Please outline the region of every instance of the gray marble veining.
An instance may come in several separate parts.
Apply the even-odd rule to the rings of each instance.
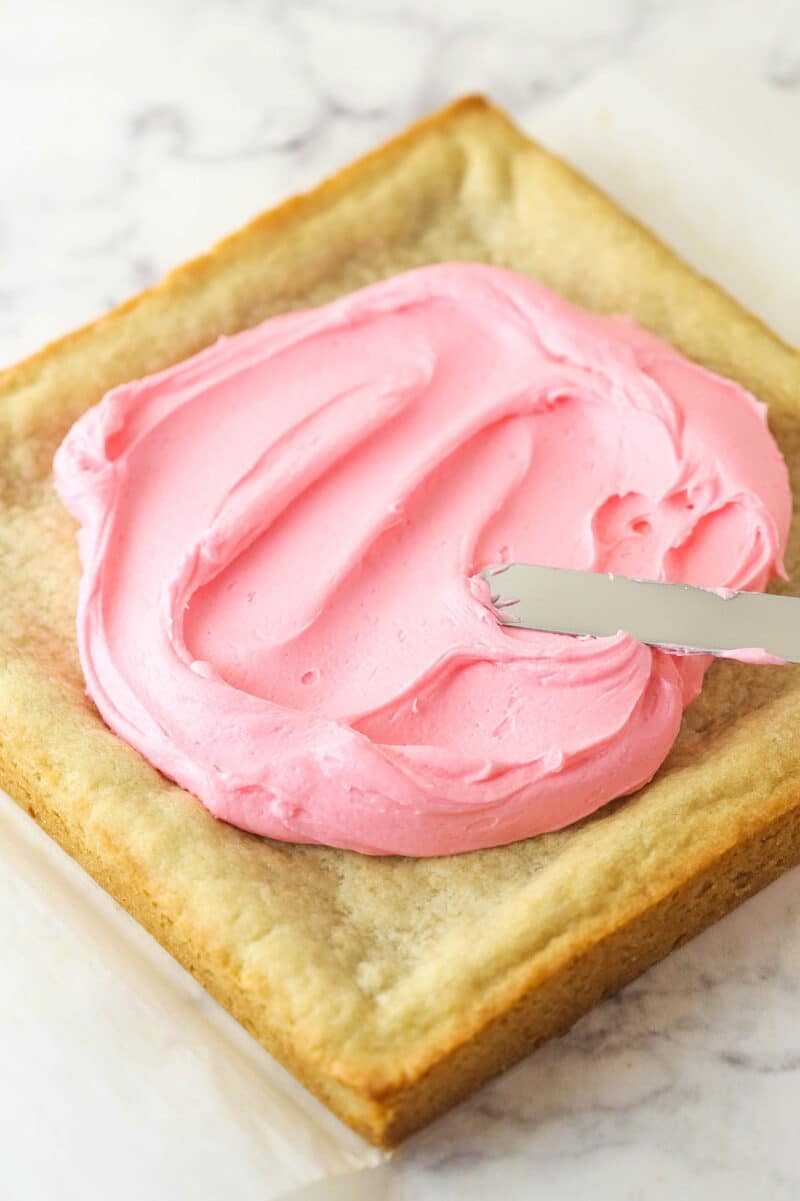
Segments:
[[[525,121],[615,63],[639,63],[656,48],[676,62],[713,50],[729,61],[729,95],[745,75],[774,91],[785,145],[800,125],[800,7],[790,3],[671,3],[667,0],[529,3],[498,0],[388,0],[155,0],[137,5],[84,0],[31,0],[4,13],[0,49],[0,110],[4,115],[0,225],[0,363],[11,363],[58,334],[106,310],[272,203],[313,182],[431,108],[464,91],[484,90]],[[547,1197],[793,1199],[800,1193],[800,1161],[794,1119],[800,1096],[800,877],[794,872],[585,1018],[566,1038],[549,1045],[408,1144],[375,1184],[389,1198]],[[101,1196],[85,1163],[73,1165],[86,1201]],[[48,1194],[42,1189],[11,1194],[34,1201]],[[160,1199],[159,1179],[155,1166],[150,1196]]]

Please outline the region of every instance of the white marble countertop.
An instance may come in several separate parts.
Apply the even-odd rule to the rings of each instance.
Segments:
[[[672,3],[667,0],[529,3],[498,0],[328,0],[151,0],[135,5],[98,0],[11,0],[0,41],[0,111],[4,113],[0,226],[0,363],[7,364],[123,299],[286,194],[306,186],[440,103],[466,91],[485,90],[533,133],[572,160],[794,342],[800,342],[797,131],[800,126],[800,8],[790,3]],[[257,1047],[9,802],[0,796],[0,1093],[0,1195],[13,1201],[272,1197],[290,1184],[369,1159],[357,1144],[306,1104]],[[409,1143],[391,1164],[325,1183],[315,1197],[504,1198],[796,1198],[800,1192],[795,1116],[800,1097],[800,873],[793,872],[588,1016],[566,1038],[554,1042]],[[269,1078],[295,1109],[273,1114]],[[315,1166],[298,1167],[307,1150]]]

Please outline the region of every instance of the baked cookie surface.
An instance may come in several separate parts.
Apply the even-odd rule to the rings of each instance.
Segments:
[[[143,923],[254,1035],[347,1122],[377,1143],[394,1143],[554,1033],[800,858],[800,674],[793,668],[715,664],[668,760],[651,785],[571,829],[494,850],[432,860],[374,859],[347,852],[264,841],[221,824],[110,732],[85,696],[74,634],[78,565],[74,525],[54,494],[51,456],[74,419],[113,386],[173,364],[218,338],[286,310],[312,306],[417,264],[476,259],[523,271],[591,310],[629,314],[698,362],[741,383],[769,406],[770,425],[800,490],[800,357],[572,171],[519,134],[496,109],[469,98],[434,116],[314,190],[272,211],[140,297],[0,376],[0,782],[100,883]],[[787,551],[788,591],[800,592],[800,541],[796,521]]]

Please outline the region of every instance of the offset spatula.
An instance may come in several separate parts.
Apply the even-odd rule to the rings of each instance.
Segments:
[[[595,573],[513,563],[487,569],[480,573],[489,587],[498,620],[504,625],[572,635],[609,636],[624,630],[644,643],[668,649],[769,661],[769,656],[788,662],[800,662],[800,598],[700,588],[682,584],[638,580],[610,573]]]

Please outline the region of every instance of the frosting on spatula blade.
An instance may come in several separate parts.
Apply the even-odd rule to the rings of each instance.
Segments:
[[[183,364],[116,389],[77,422],[55,457],[56,486],[80,525],[79,651],[88,689],[108,725],[223,820],[264,836],[379,853],[434,855],[496,845],[565,826],[648,781],[677,735],[683,707],[697,694],[708,659],[653,650],[626,633],[590,640],[501,628],[473,588],[474,575],[485,565],[510,560],[759,590],[779,570],[792,508],[786,470],[759,403],[734,383],[712,375],[627,320],[584,313],[526,277],[485,265],[450,263],[398,275],[313,311],[289,313],[218,343]]]

